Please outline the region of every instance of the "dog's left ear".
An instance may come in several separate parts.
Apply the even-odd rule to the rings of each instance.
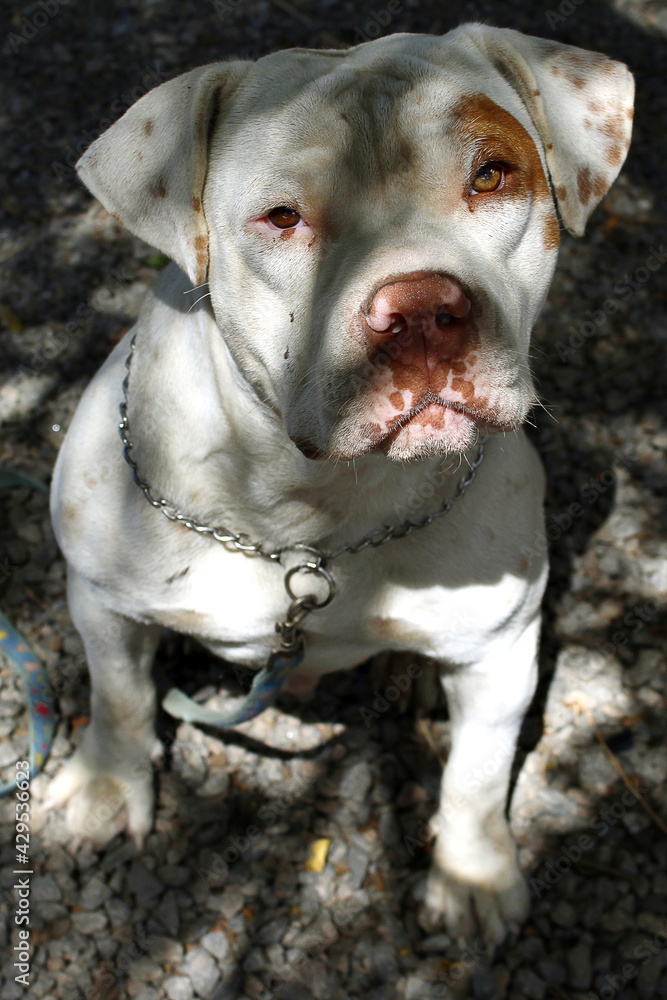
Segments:
[[[79,176],[101,203],[131,231],[175,260],[197,286],[206,280],[208,264],[208,232],[202,204],[208,157],[208,141],[214,117],[225,113],[234,92],[252,63],[237,61],[211,64],[184,74],[153,89],[138,101],[87,149],[76,165]]]
[[[474,24],[458,28],[484,54],[521,97],[544,146],[546,161],[561,216],[568,230],[576,235],[582,235],[588,218],[616,178],[625,159],[630,143],[633,109],[634,79],[626,66],[603,55],[544,39],[528,36],[513,30]]]

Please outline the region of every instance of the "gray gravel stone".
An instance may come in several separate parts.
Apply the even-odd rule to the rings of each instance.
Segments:
[[[209,1000],[212,996],[220,977],[219,969],[214,959],[206,949],[197,946],[187,953],[185,959],[181,964],[180,971],[188,976],[196,993],[205,1000]]]
[[[139,991],[134,994],[133,1000],[160,1000],[162,995],[161,991],[153,987],[147,986],[143,986]]]
[[[30,887],[32,901],[38,903],[44,902],[57,901],[62,898],[62,893],[61,889],[53,875],[48,874],[44,875],[37,875],[32,878]]]
[[[530,969],[523,967],[518,969],[514,977],[513,984],[513,988],[520,996],[528,998],[531,1000],[541,1000],[545,996],[546,988],[545,982]]]
[[[230,956],[230,948],[228,939],[223,931],[213,931],[203,936],[201,940],[202,946],[221,964],[227,962]]]
[[[168,937],[156,934],[153,934],[148,937],[147,942],[148,950],[151,956],[156,961],[162,964],[175,965],[182,961],[184,952],[183,946],[181,942]]]
[[[579,990],[588,990],[592,980],[591,947],[589,943],[585,942],[580,942],[569,950],[566,955],[569,977],[569,983],[572,988]]]
[[[180,922],[178,907],[174,890],[168,890],[160,901],[160,905],[156,915],[161,924],[170,935],[174,936],[178,933]]]
[[[549,915],[552,922],[560,927],[569,929],[576,926],[578,919],[578,913],[574,906],[565,900],[561,899],[556,902],[551,908]]]
[[[84,934],[92,934],[102,930],[107,926],[108,922],[107,915],[101,911],[94,912],[86,911],[81,911],[72,913],[72,920],[77,930]]]
[[[81,891],[79,899],[80,904],[84,909],[91,910],[96,910],[106,902],[111,896],[112,892],[108,885],[99,877],[95,876],[88,881]]]
[[[239,888],[235,886],[230,886],[216,897],[216,902],[217,908],[225,919],[229,919],[242,909],[245,901],[245,897]]]
[[[565,967],[561,964],[548,958],[544,958],[538,963],[537,968],[538,973],[545,981],[549,985],[560,984],[565,982],[568,977],[568,973]]]
[[[370,789],[372,782],[372,772],[367,761],[363,760],[357,762],[346,768],[340,786],[340,796],[343,802],[359,804],[363,803]]]
[[[133,894],[140,905],[153,902],[164,890],[164,884],[150,871],[140,861],[135,861],[132,865],[127,877],[127,891]]]
[[[179,976],[170,976],[166,978],[163,984],[163,988],[169,1000],[193,1000],[194,994],[194,989],[189,979],[185,976],[177,975]]]

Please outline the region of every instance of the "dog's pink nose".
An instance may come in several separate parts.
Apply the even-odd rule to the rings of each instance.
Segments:
[[[371,339],[378,343],[389,337],[394,337],[406,330],[421,334],[427,338],[445,329],[453,318],[464,318],[470,312],[471,304],[460,283],[455,279],[444,275],[419,273],[384,285],[376,292],[365,315],[366,322],[371,332]]]

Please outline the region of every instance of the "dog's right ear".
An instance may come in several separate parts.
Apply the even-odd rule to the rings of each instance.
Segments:
[[[145,95],[88,148],[77,163],[78,175],[100,202],[132,232],[173,259],[197,286],[206,280],[208,264],[208,231],[203,208],[203,192],[207,167],[209,137],[214,116],[222,113],[252,63],[236,61],[211,64],[191,71],[157,87]]]

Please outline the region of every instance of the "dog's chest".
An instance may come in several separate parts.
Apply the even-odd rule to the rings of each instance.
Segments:
[[[397,578],[395,564],[377,551],[369,551],[353,556],[343,556],[329,567],[337,589],[328,607],[315,610],[302,622],[308,644],[305,666],[318,672],[351,667],[383,649],[411,650],[434,656],[453,641],[458,645],[468,630],[464,596],[432,587],[429,594],[420,593]],[[179,632],[195,636],[215,653],[235,662],[256,666],[263,665],[271,648],[277,645],[276,623],[285,618],[291,600],[285,589],[285,569],[280,565],[214,546],[208,553],[188,560],[169,561],[160,581],[144,591],[142,617]],[[295,593],[304,594],[313,578],[301,574],[293,582]],[[313,588],[321,597],[322,589],[317,582]]]

